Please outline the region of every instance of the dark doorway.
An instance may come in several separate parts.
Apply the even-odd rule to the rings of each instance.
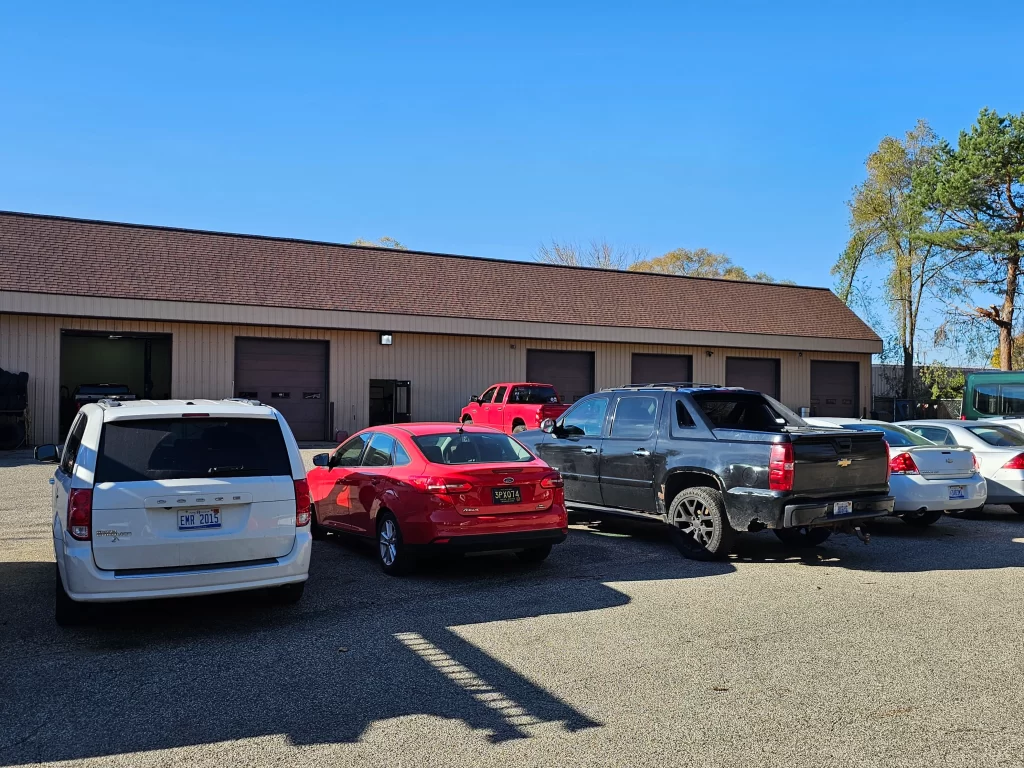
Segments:
[[[527,379],[533,383],[541,383],[553,385],[564,403],[572,403],[594,391],[594,354],[589,352],[541,350],[530,349],[527,352]]]
[[[171,335],[105,331],[93,332],[62,330],[60,352],[60,432],[62,436],[68,432],[77,410],[74,396],[77,389],[91,385],[122,385],[137,399],[169,399],[171,395]]]
[[[810,404],[812,416],[829,417],[858,417],[859,363],[853,362],[811,361]]]
[[[777,399],[779,398],[779,360],[772,358],[753,358],[727,357],[726,362],[726,386],[733,387],[741,387],[761,392]]]
[[[279,409],[298,441],[317,441],[327,439],[327,372],[328,342],[303,340],[252,338],[237,337],[235,341],[235,396],[255,399]]]
[[[369,387],[369,427],[395,423],[407,423],[411,421],[410,391],[410,381],[371,379]]]
[[[692,382],[692,355],[670,355],[633,353],[631,364],[631,384],[644,384],[686,382]]]

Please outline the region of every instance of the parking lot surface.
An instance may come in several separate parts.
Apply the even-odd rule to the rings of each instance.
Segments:
[[[315,544],[310,580],[301,604],[283,609],[252,595],[107,607],[84,628],[58,629],[52,618],[53,569],[48,478],[53,471],[19,451],[0,460],[0,765],[185,766],[675,766],[1020,766],[1024,760],[1024,517],[997,506],[972,519],[948,518],[923,532],[892,519],[876,524],[870,546],[842,535],[801,556],[791,555],[768,533],[741,537],[735,557],[717,564],[683,560],[657,527],[578,525],[543,565],[523,565],[511,556],[485,556],[429,565],[409,579],[384,577],[368,549],[332,539]]]

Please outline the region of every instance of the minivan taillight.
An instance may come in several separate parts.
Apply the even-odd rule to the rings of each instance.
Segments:
[[[91,539],[92,506],[92,489],[71,489],[69,493],[67,510],[68,526],[68,531],[73,538],[80,541],[87,541]]]
[[[296,509],[295,516],[295,521],[296,527],[302,527],[308,525],[311,519],[311,497],[307,479],[295,479],[294,484]]]
[[[792,491],[793,487],[795,465],[793,443],[774,443],[771,449],[769,467],[769,489],[775,491]]]

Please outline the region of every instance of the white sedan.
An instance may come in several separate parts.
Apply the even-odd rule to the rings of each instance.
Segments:
[[[984,421],[942,420],[915,420],[900,423],[906,428],[936,443],[943,445],[956,445],[970,448],[979,460],[982,472],[988,483],[988,504],[1007,504],[1018,513],[1024,515],[1024,434],[1012,427],[1004,424]]]
[[[805,418],[806,423],[813,426],[830,427],[838,426],[851,430],[883,432],[890,449],[890,493],[895,499],[894,513],[911,525],[926,526],[938,521],[946,511],[955,511],[978,508],[985,504],[987,496],[986,480],[981,474],[979,464],[971,449],[957,445],[939,445],[904,427],[880,421],[843,418]]]

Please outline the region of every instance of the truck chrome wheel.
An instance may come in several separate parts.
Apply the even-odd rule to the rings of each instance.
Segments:
[[[691,559],[710,560],[728,556],[736,533],[729,524],[722,493],[716,489],[704,487],[692,487],[680,490],[671,501],[668,512],[672,538],[680,553]]]

